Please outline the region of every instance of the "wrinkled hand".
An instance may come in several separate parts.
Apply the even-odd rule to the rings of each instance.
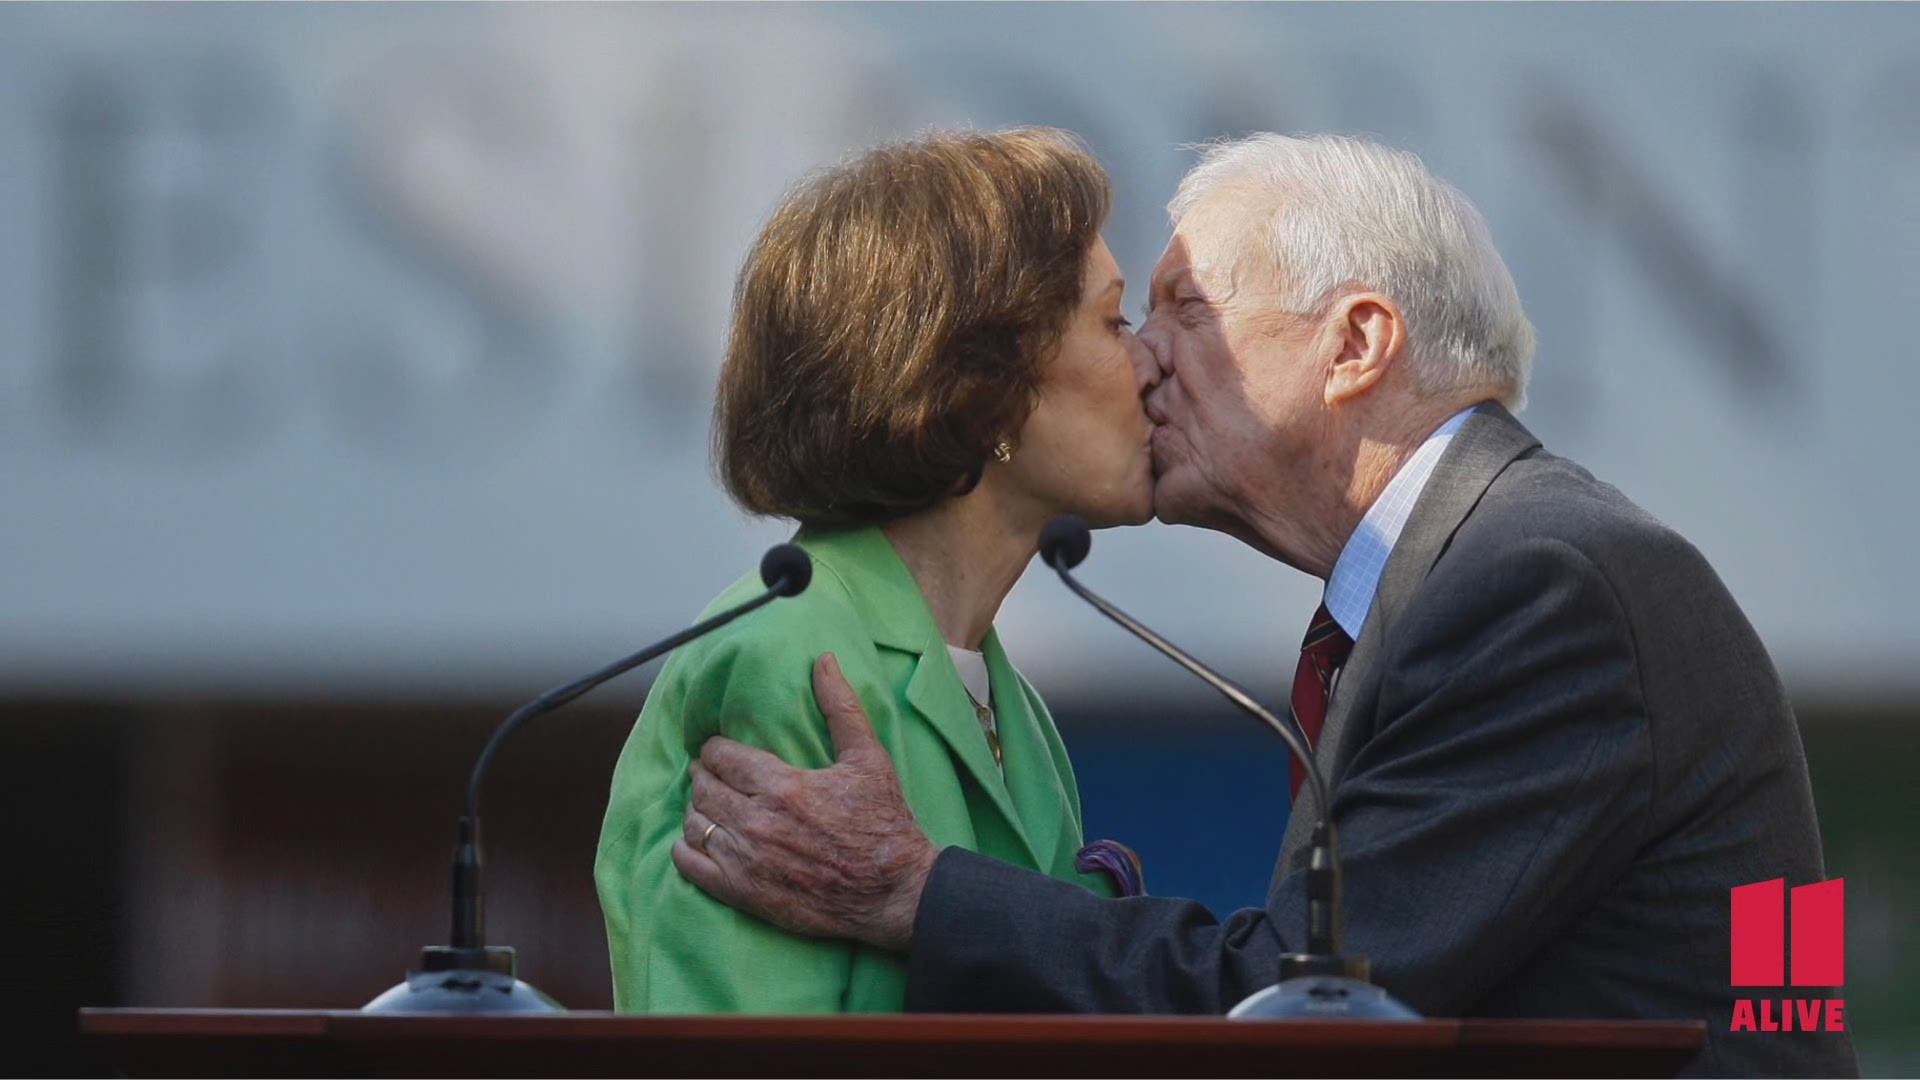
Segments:
[[[823,770],[794,769],[770,753],[721,737],[708,739],[690,770],[692,791],[681,837],[672,848],[671,859],[683,876],[717,899],[794,932],[812,936],[849,938],[896,951],[908,947],[920,897],[938,852],[908,809],[892,762],[831,653],[817,659],[812,675],[815,698],[828,723],[837,763]]]

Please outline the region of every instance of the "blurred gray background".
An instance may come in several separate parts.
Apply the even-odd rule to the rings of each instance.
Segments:
[[[733,510],[709,474],[708,411],[734,271],[759,222],[794,179],[872,141],[938,126],[1062,125],[1081,134],[1114,175],[1119,201],[1107,235],[1137,299],[1167,231],[1162,207],[1199,141],[1258,130],[1366,132],[1418,153],[1482,207],[1541,337],[1528,425],[1694,540],[1718,568],[1774,653],[1800,709],[1827,833],[1829,873],[1849,878],[1849,1014],[1869,1073],[1920,1069],[1913,939],[1920,650],[1913,411],[1920,385],[1909,323],[1920,302],[1920,10],[1908,5],[200,6],[0,7],[0,706],[0,746],[26,776],[8,802],[36,871],[13,901],[41,925],[41,956],[74,1003],[351,1005],[378,992],[442,926],[436,889],[457,778],[500,709],[680,625],[787,530]],[[1088,830],[1136,843],[1155,891],[1198,895],[1222,910],[1257,902],[1286,813],[1281,754],[1044,577],[1030,574],[999,619],[1011,653],[1060,713],[1087,793]],[[645,690],[641,675],[515,748],[494,796],[496,929],[570,1006],[604,1004],[604,945],[585,872],[613,754]],[[1086,580],[1274,701],[1319,584],[1210,533],[1153,526],[1100,534]]]

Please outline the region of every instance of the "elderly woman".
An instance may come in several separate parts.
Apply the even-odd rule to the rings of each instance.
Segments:
[[[1095,526],[1144,523],[1151,515],[1150,427],[1138,398],[1153,361],[1122,315],[1123,280],[1100,234],[1111,199],[1106,174],[1069,134],[1026,128],[994,134],[940,134],[880,148],[801,184],[772,215],[742,267],[715,414],[715,449],[725,486],[747,511],[794,520],[816,567],[810,588],[679,651],[656,682],[615,770],[594,873],[607,924],[617,1008],[625,1012],[897,1012],[903,1005],[905,958],[851,943],[794,936],[709,898],[671,865],[701,744],[718,733],[765,749],[798,766],[829,766],[834,750],[810,686],[815,659],[828,652],[858,693],[898,771],[906,800],[931,838],[1105,891],[1107,881],[1075,870],[1082,839],[1079,798],[1069,760],[1044,703],[1008,660],[992,626],[1003,599],[1035,554],[1040,527],[1055,514],[1076,513]],[[738,602],[762,587],[749,576],[718,597],[714,609]]]

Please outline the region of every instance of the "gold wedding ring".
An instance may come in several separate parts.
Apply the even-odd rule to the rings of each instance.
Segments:
[[[700,847],[703,852],[707,850],[709,840],[713,832],[718,826],[718,821],[708,823],[709,824],[701,835]]]

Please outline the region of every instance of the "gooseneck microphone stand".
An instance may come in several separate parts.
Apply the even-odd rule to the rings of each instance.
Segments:
[[[1341,873],[1328,788],[1306,739],[1295,724],[1283,721],[1258,703],[1250,694],[1079,583],[1069,572],[1090,554],[1091,532],[1081,518],[1067,515],[1052,519],[1041,532],[1040,555],[1067,587],[1110,619],[1218,691],[1241,710],[1259,720],[1274,733],[1303,764],[1313,790],[1318,814],[1311,835],[1308,874],[1308,917],[1306,951],[1280,957],[1277,982],[1240,1002],[1227,1016],[1237,1019],[1418,1019],[1418,1015],[1369,981],[1370,967],[1367,957],[1342,953]]]
[[[549,690],[512,713],[494,731],[471,769],[458,822],[452,872],[452,921],[450,945],[423,947],[419,967],[408,972],[405,980],[375,998],[361,1011],[391,1013],[458,1012],[564,1012],[556,1001],[517,977],[514,948],[486,945],[478,805],[481,788],[492,761],[506,740],[532,719],[558,709],[605,682],[727,624],[777,598],[797,595],[809,585],[812,567],[807,553],[792,544],[780,544],[766,552],[759,569],[766,591],[588,675]]]

